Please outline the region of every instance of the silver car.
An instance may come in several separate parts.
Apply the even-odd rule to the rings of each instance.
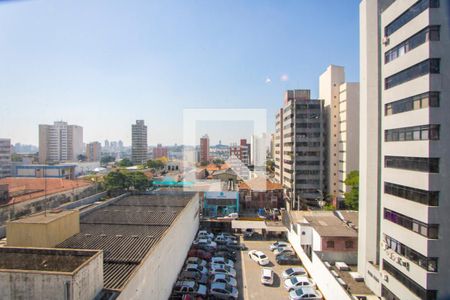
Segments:
[[[217,299],[237,299],[238,297],[238,292],[237,288],[233,287],[230,285],[223,283],[212,283],[210,288],[209,295],[214,297]]]

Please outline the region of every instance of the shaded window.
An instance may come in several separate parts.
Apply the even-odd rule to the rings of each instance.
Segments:
[[[427,74],[434,73],[440,73],[440,58],[432,58],[423,61],[419,63],[397,73],[386,78],[385,79],[385,89],[389,89],[396,86],[414,79]]]

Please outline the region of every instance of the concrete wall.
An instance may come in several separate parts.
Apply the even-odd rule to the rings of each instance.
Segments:
[[[172,288],[183,265],[188,251],[199,227],[199,201],[197,194],[189,203],[166,232],[159,242],[150,252],[139,267],[132,276],[120,295],[118,299],[144,299],[165,300],[169,298]]]
[[[49,300],[57,300],[66,299],[67,287],[70,287],[70,300],[92,300],[103,288],[103,254],[95,256],[73,274],[69,273],[13,270],[0,270],[0,299],[15,299],[38,300],[44,299]]]
[[[316,253],[317,252],[312,251],[311,259],[307,256],[303,249],[300,245],[300,237],[292,231],[288,231],[288,239],[291,244],[299,257],[302,261],[303,265],[311,276],[313,277],[319,289],[322,293],[325,299],[353,300],[352,298],[341,285],[337,282],[336,278],[332,275]]]

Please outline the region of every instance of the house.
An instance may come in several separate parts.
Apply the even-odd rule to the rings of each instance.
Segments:
[[[239,183],[239,195],[241,207],[246,209],[269,208],[279,208],[284,207],[283,194],[283,188],[281,184],[273,182],[264,176],[258,176],[258,177],[244,181]]]

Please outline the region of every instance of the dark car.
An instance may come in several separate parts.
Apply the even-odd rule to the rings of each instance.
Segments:
[[[228,252],[233,255],[236,255],[236,251],[229,246],[225,245],[218,245],[216,251],[216,252],[219,251],[223,251]]]
[[[288,254],[285,253],[278,255],[276,258],[277,263],[280,265],[301,265],[301,260],[294,254]]]
[[[236,260],[236,255],[234,255],[226,251],[216,251],[214,255],[215,256],[217,256],[224,257],[224,258],[232,260],[234,263]]]
[[[202,274],[195,272],[186,271],[182,271],[179,276],[178,279],[180,281],[192,280],[200,284],[207,284],[208,282],[208,276],[204,274]]]
[[[211,253],[200,249],[193,248],[192,250],[192,247],[188,254],[188,257],[196,257],[206,260],[210,261],[209,260],[211,259],[212,255]]]
[[[249,249],[244,245],[246,244],[240,244],[228,245],[227,243],[226,247],[228,247],[230,249],[237,250],[241,251]]]

